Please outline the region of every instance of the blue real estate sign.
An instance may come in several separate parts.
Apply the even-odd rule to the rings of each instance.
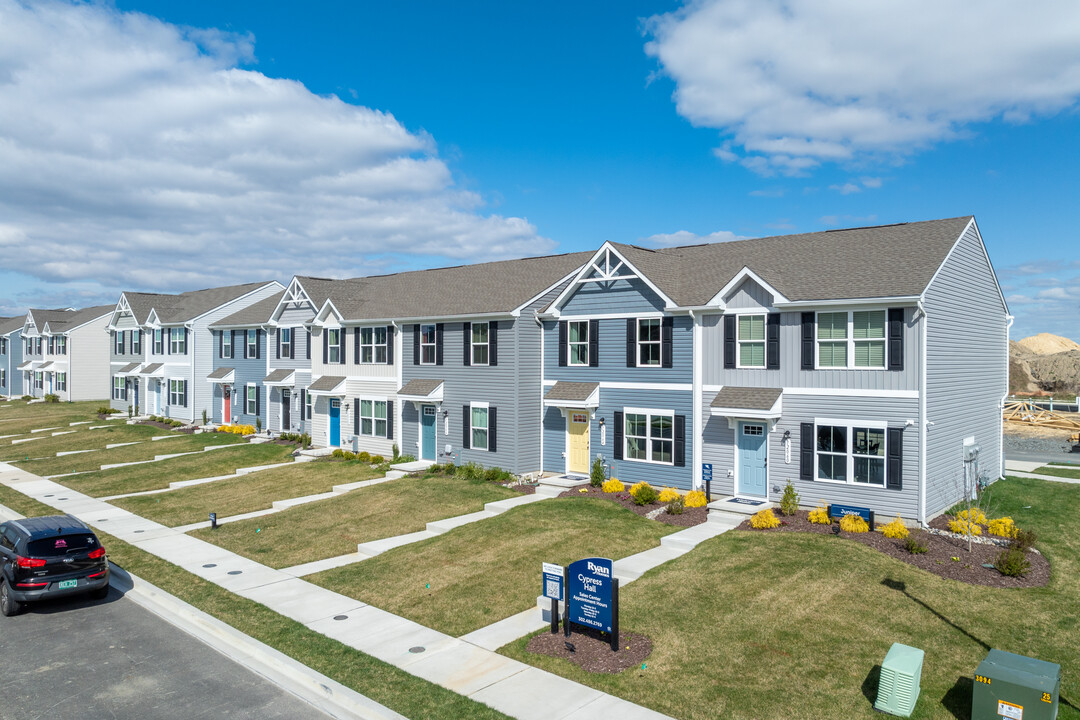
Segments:
[[[568,568],[567,609],[567,619],[571,622],[606,632],[612,632],[612,591],[613,583],[612,560],[602,558],[586,558],[570,564]]]
[[[562,567],[558,565],[544,562],[542,566],[543,581],[542,582],[542,596],[551,599],[559,601],[563,601],[563,587],[564,571]]]

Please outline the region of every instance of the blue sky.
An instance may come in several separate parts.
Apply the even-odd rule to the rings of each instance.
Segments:
[[[976,19],[958,2],[857,3],[849,0],[547,3],[185,3],[121,0],[109,5],[0,1],[0,79],[0,106],[25,108],[25,119],[0,121],[0,313],[14,314],[28,306],[112,302],[123,288],[170,291],[300,273],[342,276],[594,247],[607,240],[658,245],[975,214],[1016,318],[1015,338],[1046,330],[1080,340],[1080,244],[1070,215],[1077,198],[1080,150],[1080,10],[1071,2],[1036,3],[1019,14],[1014,4],[992,0]]]

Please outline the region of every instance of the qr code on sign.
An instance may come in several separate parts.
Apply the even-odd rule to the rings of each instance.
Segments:
[[[559,598],[560,593],[559,590],[559,585],[558,581],[548,580],[545,582],[546,586],[545,597],[554,598]]]

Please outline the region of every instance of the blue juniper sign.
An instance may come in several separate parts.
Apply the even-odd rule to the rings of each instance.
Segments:
[[[854,514],[859,516],[869,523],[872,523],[873,514],[869,508],[864,507],[836,504],[832,504],[829,509],[830,517],[836,518],[840,518],[848,514]]]
[[[612,560],[603,558],[586,558],[570,564],[567,570],[568,579],[567,594],[567,619],[571,622],[606,632],[612,632],[613,600],[613,583]]]

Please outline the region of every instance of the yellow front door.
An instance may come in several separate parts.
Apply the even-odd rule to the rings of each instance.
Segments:
[[[589,470],[589,455],[590,451],[589,430],[589,418],[588,413],[572,412],[570,416],[570,420],[568,425],[569,441],[567,471],[571,473],[588,474]]]

